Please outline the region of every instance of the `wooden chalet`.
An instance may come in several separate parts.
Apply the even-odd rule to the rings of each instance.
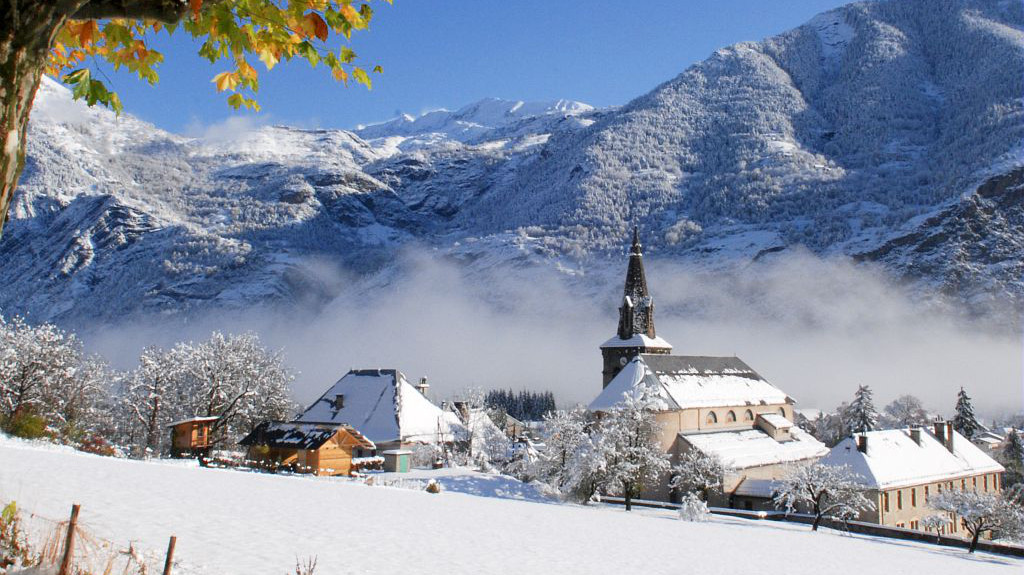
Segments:
[[[174,422],[167,425],[171,432],[171,451],[172,457],[184,458],[191,457],[199,457],[208,455],[210,446],[212,426],[220,417],[213,416],[209,417],[195,417]]]
[[[248,458],[259,466],[271,469],[291,469],[298,472],[316,475],[349,475],[352,470],[352,458],[371,456],[376,448],[373,442],[349,425],[267,421],[259,425],[239,443],[248,448]]]

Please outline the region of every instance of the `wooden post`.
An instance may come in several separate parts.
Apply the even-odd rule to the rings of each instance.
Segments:
[[[171,575],[172,567],[172,563],[176,542],[176,536],[171,536],[169,542],[163,573],[163,575]]]
[[[77,526],[77,520],[80,509],[80,504],[74,504],[72,510],[69,522],[66,539],[63,558],[57,575],[70,575],[74,544],[75,531]]]

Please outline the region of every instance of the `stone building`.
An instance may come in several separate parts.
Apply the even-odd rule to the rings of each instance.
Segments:
[[[644,271],[642,248],[635,228],[617,334],[601,346],[604,367],[603,389],[588,407],[593,411],[607,411],[620,402],[624,393],[631,393],[642,385],[653,386],[667,408],[655,413],[661,427],[661,443],[674,465],[687,450],[696,449],[719,458],[728,469],[723,481],[723,491],[709,502],[714,505],[759,508],[769,506],[771,481],[783,477],[793,465],[813,461],[828,453],[826,446],[793,424],[795,401],[737,357],[671,355],[672,345],[655,334],[653,297],[649,293]],[[667,476],[657,485],[648,486],[643,497],[671,500]]]
[[[859,519],[863,521],[923,531],[920,521],[924,518],[937,512],[928,506],[929,497],[946,490],[960,489],[994,493],[1001,491],[1003,467],[972,442],[954,430],[951,422],[934,422],[932,429],[916,428],[874,431],[859,434],[839,442],[821,462],[825,464],[848,466],[866,488],[866,496],[875,503],[876,509],[862,512]],[[953,518],[949,528],[941,533],[956,536],[965,536],[957,518]]]

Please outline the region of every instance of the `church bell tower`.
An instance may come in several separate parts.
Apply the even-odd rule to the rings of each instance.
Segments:
[[[648,290],[644,269],[642,247],[639,238],[638,228],[634,227],[633,236],[626,276],[623,299],[619,311],[619,321],[616,335],[600,346],[603,358],[603,387],[607,387],[609,383],[622,369],[631,360],[641,353],[656,354],[669,354],[672,350],[671,344],[656,335],[654,321],[654,304]]]

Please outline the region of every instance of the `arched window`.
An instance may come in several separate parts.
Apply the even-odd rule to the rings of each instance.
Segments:
[[[783,416],[784,417],[786,416],[786,412],[784,408],[780,406],[779,410],[779,414]]]
[[[726,417],[726,422],[736,422],[737,419],[734,411],[730,410],[727,414]]]
[[[745,411],[744,418],[745,421],[752,421],[754,420],[754,416],[753,412],[749,409]]]
[[[706,420],[707,425],[708,424],[713,424],[717,423],[717,415],[713,411],[708,413]]]

